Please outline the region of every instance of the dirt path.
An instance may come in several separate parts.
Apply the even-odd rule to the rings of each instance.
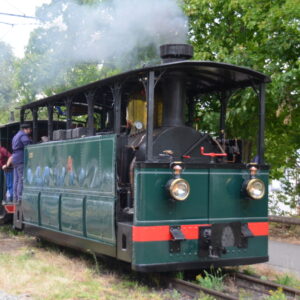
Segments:
[[[35,238],[29,236],[25,236],[22,232],[12,231],[10,227],[8,226],[0,226],[0,253],[8,253],[16,251],[21,249],[25,247],[32,247],[36,246],[36,242]]]

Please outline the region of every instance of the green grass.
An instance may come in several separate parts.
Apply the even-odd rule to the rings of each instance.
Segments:
[[[270,291],[270,296],[265,297],[264,300],[287,300],[287,299],[282,290],[283,289],[279,289],[275,291]]]
[[[31,238],[25,236],[21,238],[17,237],[11,241],[14,243],[24,241],[24,247],[20,247],[13,249],[9,252],[0,253],[0,289],[12,295],[12,290],[15,295],[27,294],[31,299],[56,300],[94,299],[115,300],[119,299],[164,300],[177,300],[182,299],[181,295],[175,291],[163,291],[155,288],[150,284],[144,284],[150,282],[154,282],[153,278],[132,272],[123,270],[120,263],[115,260],[106,258],[102,259],[97,257],[91,253],[87,254],[65,249],[45,243],[31,243],[29,248],[27,245],[26,240]]]
[[[253,276],[257,275],[257,274],[254,268],[250,266],[246,266],[243,270],[242,272],[246,275]]]
[[[220,268],[216,270],[212,269],[208,273],[205,269],[204,272],[205,276],[204,276],[200,274],[196,276],[196,281],[202,286],[206,288],[212,289],[218,291],[223,291],[225,287],[224,284],[224,280],[226,276],[227,275],[222,274],[222,270]]]
[[[297,278],[292,275],[288,274],[284,274],[280,275],[277,275],[275,280],[274,280],[276,283],[288,286],[295,288],[300,289],[300,282]]]
[[[217,299],[213,297],[213,296],[205,294],[206,293],[201,292],[199,295],[198,300],[215,300]]]
[[[20,236],[24,236],[24,235],[23,231],[15,230],[13,229],[11,225],[1,225],[0,228],[0,236],[5,237],[11,237]]]

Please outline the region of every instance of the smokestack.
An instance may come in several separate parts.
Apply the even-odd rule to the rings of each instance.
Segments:
[[[162,59],[163,63],[166,63],[179,61],[191,59],[193,56],[193,48],[191,45],[185,44],[167,44],[160,46],[160,55]]]
[[[164,106],[163,107],[163,127],[169,127],[184,126],[184,104],[186,101],[186,92],[185,77],[184,73],[178,71],[174,71],[169,73],[164,76],[163,91]],[[167,44],[160,47],[160,53],[164,63],[176,62],[189,59],[193,57],[193,47],[189,45],[185,44]]]

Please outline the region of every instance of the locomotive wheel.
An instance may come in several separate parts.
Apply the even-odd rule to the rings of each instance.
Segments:
[[[11,219],[11,215],[7,213],[3,205],[1,203],[0,208],[0,225],[2,225],[8,223]]]

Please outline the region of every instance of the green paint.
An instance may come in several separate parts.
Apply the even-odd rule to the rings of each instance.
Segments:
[[[31,224],[81,237],[100,241],[107,244],[116,245],[114,224],[116,195],[115,188],[115,135],[107,135],[99,136],[33,145],[26,148],[25,153],[25,171],[23,199],[22,203],[25,223]],[[40,213],[40,225],[38,217]]]
[[[242,186],[244,181],[249,179],[249,170],[211,169],[209,177],[209,217],[211,223],[221,221],[222,223],[222,219],[232,218],[236,219],[237,218],[241,219],[248,218],[267,218],[268,212],[268,206],[267,202],[268,196],[267,193],[264,198],[260,200],[255,200],[245,197],[241,191]],[[262,175],[258,175],[258,178],[262,179],[268,188],[268,176],[265,170]]]
[[[190,182],[191,192],[187,200],[182,202],[175,202],[170,200],[165,190],[165,185],[172,176],[170,169],[146,169],[135,170],[135,205],[136,209],[135,224],[145,226],[182,224],[223,223],[237,221],[244,222],[260,222],[267,221],[267,195],[261,200],[251,200],[241,193],[243,182],[249,179],[249,171],[246,169],[185,169],[181,177]],[[181,242],[181,252],[170,254],[168,241],[160,242],[137,242],[133,244],[133,264],[159,264],[210,261],[209,257],[198,257],[199,240],[187,240]],[[244,249],[233,247],[227,249],[228,253],[221,256],[221,260],[237,258],[267,257],[268,253],[268,238],[264,237],[254,237],[248,239],[248,247]],[[268,185],[268,174],[266,170],[257,175]]]
[[[135,205],[136,209],[135,224],[141,224],[146,223],[150,224],[155,222],[174,221],[176,222],[184,220],[186,224],[191,220],[202,220],[203,222],[207,222],[208,214],[208,169],[194,170],[187,170],[183,172],[182,178],[186,179],[189,183],[191,188],[191,193],[187,200],[182,202],[170,200],[167,193],[165,186],[168,181],[172,176],[170,169],[135,169]]]
[[[134,243],[133,247],[134,255],[133,260],[133,264],[153,264],[181,262],[193,262],[208,261],[212,259],[205,257],[199,257],[198,252],[198,240],[188,240],[181,242],[181,251],[178,253],[173,253],[173,254],[169,252],[169,241],[159,242],[138,242]],[[263,236],[258,237],[250,238],[248,240],[248,248],[245,249],[233,247],[228,248],[228,253],[221,256],[219,260],[224,260],[234,258],[241,258],[260,257],[267,256],[268,242],[267,237]]]
[[[191,190],[190,195],[186,201],[179,202],[170,200],[166,191],[165,186],[168,181],[172,176],[170,169],[148,169],[135,169],[135,205],[136,209],[135,222],[136,225],[154,225],[177,224],[194,224],[223,222],[242,221],[255,222],[267,220],[268,203],[267,205],[268,194],[262,200],[255,200],[249,199],[243,195],[241,191],[243,182],[249,178],[249,171],[246,169],[185,169],[182,175],[190,184]],[[257,175],[268,187],[268,174],[266,170]]]

